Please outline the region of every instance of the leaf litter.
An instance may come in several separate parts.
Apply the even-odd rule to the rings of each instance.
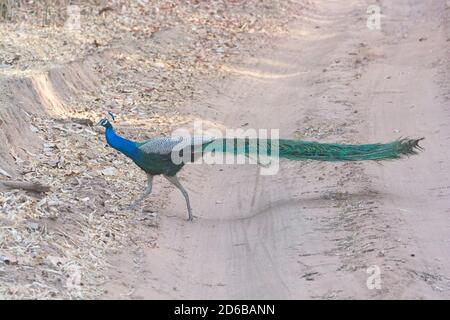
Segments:
[[[166,194],[150,198],[152,212],[145,209],[139,214],[125,209],[145,184],[145,177],[129,160],[108,147],[101,132],[91,126],[110,109],[119,115],[119,131],[134,139],[141,140],[157,134],[169,134],[173,128],[190,120],[181,110],[184,103],[197,99],[202,93],[197,83],[221,74],[221,64],[237,56],[247,54],[272,36],[286,32],[286,24],[301,11],[302,5],[296,1],[242,0],[192,1],[148,0],[133,1],[115,0],[106,2],[84,1],[80,5],[80,30],[67,29],[67,5],[51,3],[46,9],[43,1],[18,1],[11,9],[10,18],[0,22],[0,81],[7,84],[10,79],[24,78],[78,61],[94,70],[97,78],[95,90],[84,90],[81,95],[64,95],[65,112],[56,116],[40,112],[26,112],[31,131],[42,143],[42,148],[36,151],[32,149],[19,153],[8,151],[14,160],[14,169],[22,181],[38,182],[51,188],[47,193],[35,193],[17,189],[0,190],[0,299],[79,299],[94,298],[103,294],[103,284],[108,280],[104,272],[108,267],[107,255],[134,245],[153,247],[157,245],[158,211],[165,206]],[[0,173],[8,179],[9,172],[2,169]]]

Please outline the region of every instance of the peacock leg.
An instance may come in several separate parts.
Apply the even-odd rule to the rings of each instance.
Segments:
[[[188,220],[191,221],[193,220],[192,210],[191,207],[189,197],[187,192],[181,184],[176,176],[168,176],[164,175],[164,177],[179,189],[183,195],[186,201],[189,216]]]
[[[139,203],[143,201],[152,191],[153,177],[155,176],[148,174],[147,175],[147,186],[142,195],[133,202],[128,208],[132,210],[135,209]]]

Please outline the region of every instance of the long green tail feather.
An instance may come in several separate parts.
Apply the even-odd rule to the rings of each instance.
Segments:
[[[416,139],[411,139],[405,138],[384,144],[379,143],[373,144],[363,144],[357,145],[311,142],[298,140],[282,139],[277,140],[251,139],[220,139],[215,141],[205,149],[227,152],[231,152],[236,155],[240,154],[245,155],[257,155],[258,151],[263,155],[276,156],[276,151],[271,149],[276,147],[278,142],[279,157],[291,160],[307,160],[330,161],[353,161],[398,159],[403,156],[414,155],[420,149],[419,142],[424,138]]]

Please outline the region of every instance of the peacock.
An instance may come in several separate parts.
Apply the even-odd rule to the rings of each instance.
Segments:
[[[141,169],[147,174],[147,185],[144,191],[128,208],[135,209],[152,191],[153,179],[155,175],[162,175],[177,188],[180,190],[186,201],[189,222],[193,220],[192,210],[188,193],[177,178],[177,174],[184,166],[185,162],[173,161],[172,152],[187,152],[190,160],[193,161],[207,151],[213,143],[224,147],[214,149],[225,153],[230,152],[235,155],[242,154],[249,156],[256,154],[263,145],[269,156],[273,154],[273,148],[278,147],[278,157],[290,160],[313,160],[334,162],[339,161],[359,161],[372,160],[376,161],[397,159],[406,156],[416,154],[421,148],[418,142],[424,138],[414,139],[402,138],[389,143],[361,144],[357,145],[351,144],[324,143],[287,139],[279,139],[275,142],[270,139],[246,138],[237,138],[229,139],[223,138],[217,139],[205,136],[191,136],[186,142],[186,137],[179,136],[165,137],[156,137],[140,142],[129,140],[117,134],[108,118],[104,117],[96,124],[104,127],[106,140],[110,146],[131,159]],[[114,121],[116,117],[109,111],[110,118]],[[245,146],[237,148],[238,145]]]

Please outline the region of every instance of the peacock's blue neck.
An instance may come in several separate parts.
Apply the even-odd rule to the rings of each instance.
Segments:
[[[105,133],[106,139],[109,145],[115,149],[121,152],[127,156],[135,160],[137,159],[135,159],[138,155],[138,149],[135,142],[129,140],[117,135],[112,126],[108,126],[110,127],[107,127]]]

